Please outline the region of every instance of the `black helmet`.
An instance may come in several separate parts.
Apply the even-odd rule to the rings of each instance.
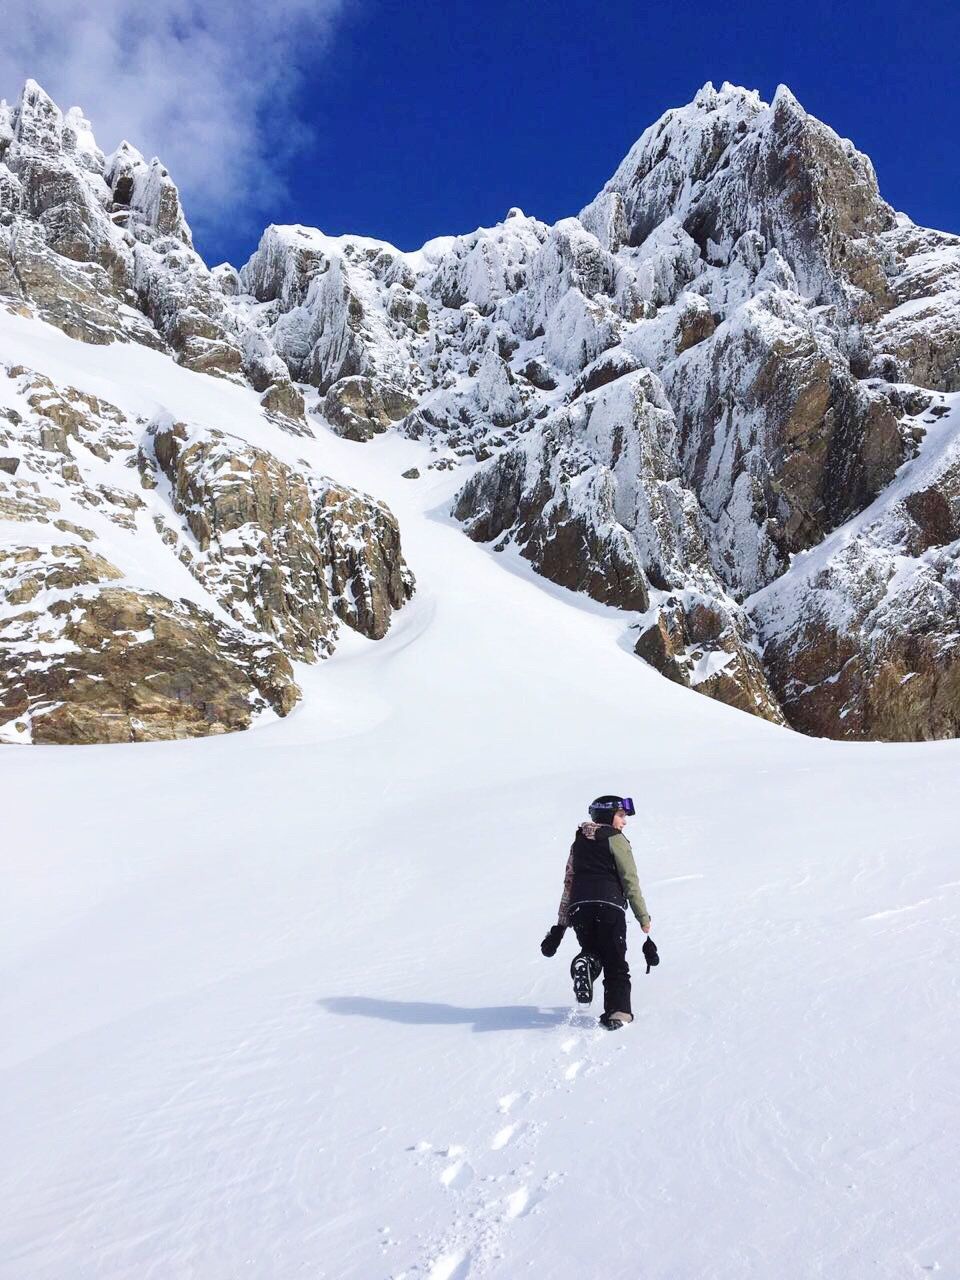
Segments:
[[[632,798],[615,795],[604,795],[594,800],[589,807],[589,814],[592,821],[608,825],[616,812],[622,811],[629,816],[633,816],[636,812]]]

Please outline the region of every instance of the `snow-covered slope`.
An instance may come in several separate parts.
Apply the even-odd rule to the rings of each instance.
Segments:
[[[692,695],[634,658],[628,615],[547,583],[510,549],[498,556],[465,538],[445,514],[461,477],[432,471],[412,483],[400,474],[429,460],[427,446],[389,434],[363,446],[320,431],[314,441],[290,441],[319,470],[376,491],[396,512],[419,590],[378,644],[352,633],[324,665],[296,669],[307,696],[286,720],[204,741],[4,752],[0,780],[5,827],[1,958],[2,1280],[226,1280],[304,1275],[352,1280],[615,1276],[657,1280],[951,1275],[960,1253],[955,1203],[959,1112],[953,1078],[960,880],[954,834],[957,744],[883,745],[818,742]],[[547,962],[537,944],[554,917],[568,842],[591,797],[614,788],[635,795],[639,812],[630,829],[663,963],[646,977],[632,925],[637,1024],[612,1037],[572,1010],[567,969],[574,940]],[[72,370],[95,390],[108,366]]]
[[[782,717],[814,733],[918,738],[957,733],[959,518],[955,238],[914,227],[881,201],[869,162],[780,91],[771,105],[735,87],[709,88],[646,131],[604,191],[579,216],[550,227],[514,208],[499,226],[431,242],[416,253],[305,228],[270,228],[247,266],[208,269],[193,251],[172,178],[126,145],[104,157],[81,113],[59,111],[33,83],[0,119],[0,672],[3,739],[117,744],[0,751],[3,887],[0,896],[0,1279],[28,1280],[386,1280],[604,1276],[653,1280],[901,1277],[957,1270],[955,1032],[960,876],[954,831],[958,743],[835,743],[783,732]],[[571,938],[551,962],[537,948],[555,913],[569,840],[591,797],[614,789],[637,797],[631,833],[663,963],[650,977],[635,963],[636,1025],[610,1037],[570,1003]]]

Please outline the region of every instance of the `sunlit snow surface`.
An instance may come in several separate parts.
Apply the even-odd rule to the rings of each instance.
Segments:
[[[400,471],[430,462],[421,445],[389,437],[358,446],[323,433],[315,443],[275,434],[267,446],[389,501],[419,590],[378,645],[351,635],[331,660],[297,672],[307,696],[293,715],[244,734],[193,742],[124,747],[0,748],[0,802],[3,818],[0,1265],[2,1280],[288,1280],[640,1277],[650,1280],[956,1275],[960,1262],[957,1055],[960,868],[955,824],[960,744],[850,745],[802,738],[669,684],[632,655],[631,617],[545,584],[523,565],[470,542],[444,515],[464,471],[401,479]],[[573,938],[548,962],[537,945],[554,918],[568,844],[589,799],[613,789],[634,795],[639,813],[629,826],[663,964],[645,976],[632,923],[636,1025],[610,1036],[573,1008],[567,973]],[[252,393],[183,370],[139,347],[83,347],[37,324],[4,318],[5,360],[23,360],[143,415],[161,407],[252,438],[265,428]],[[168,590],[185,595],[193,580],[172,570]],[[133,543],[118,562],[135,577]]]

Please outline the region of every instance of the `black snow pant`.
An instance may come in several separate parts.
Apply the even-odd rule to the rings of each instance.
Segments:
[[[604,1013],[619,1012],[632,1014],[630,972],[626,957],[626,912],[611,904],[601,903],[586,903],[572,906],[569,917],[582,951],[596,957],[602,966],[604,991]]]

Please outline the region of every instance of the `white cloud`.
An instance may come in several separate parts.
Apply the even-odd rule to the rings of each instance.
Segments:
[[[80,6],[73,0],[6,0],[0,50],[0,95],[15,100],[26,77],[36,79],[64,110],[77,104],[91,121],[99,145],[109,153],[124,137],[148,156],[160,155],[181,189],[188,218],[199,226],[215,223],[229,213],[241,222],[265,210],[283,186],[282,171],[292,152],[309,144],[310,128],[292,114],[292,97],[308,68],[315,70],[347,0],[204,0],[99,0]]]

